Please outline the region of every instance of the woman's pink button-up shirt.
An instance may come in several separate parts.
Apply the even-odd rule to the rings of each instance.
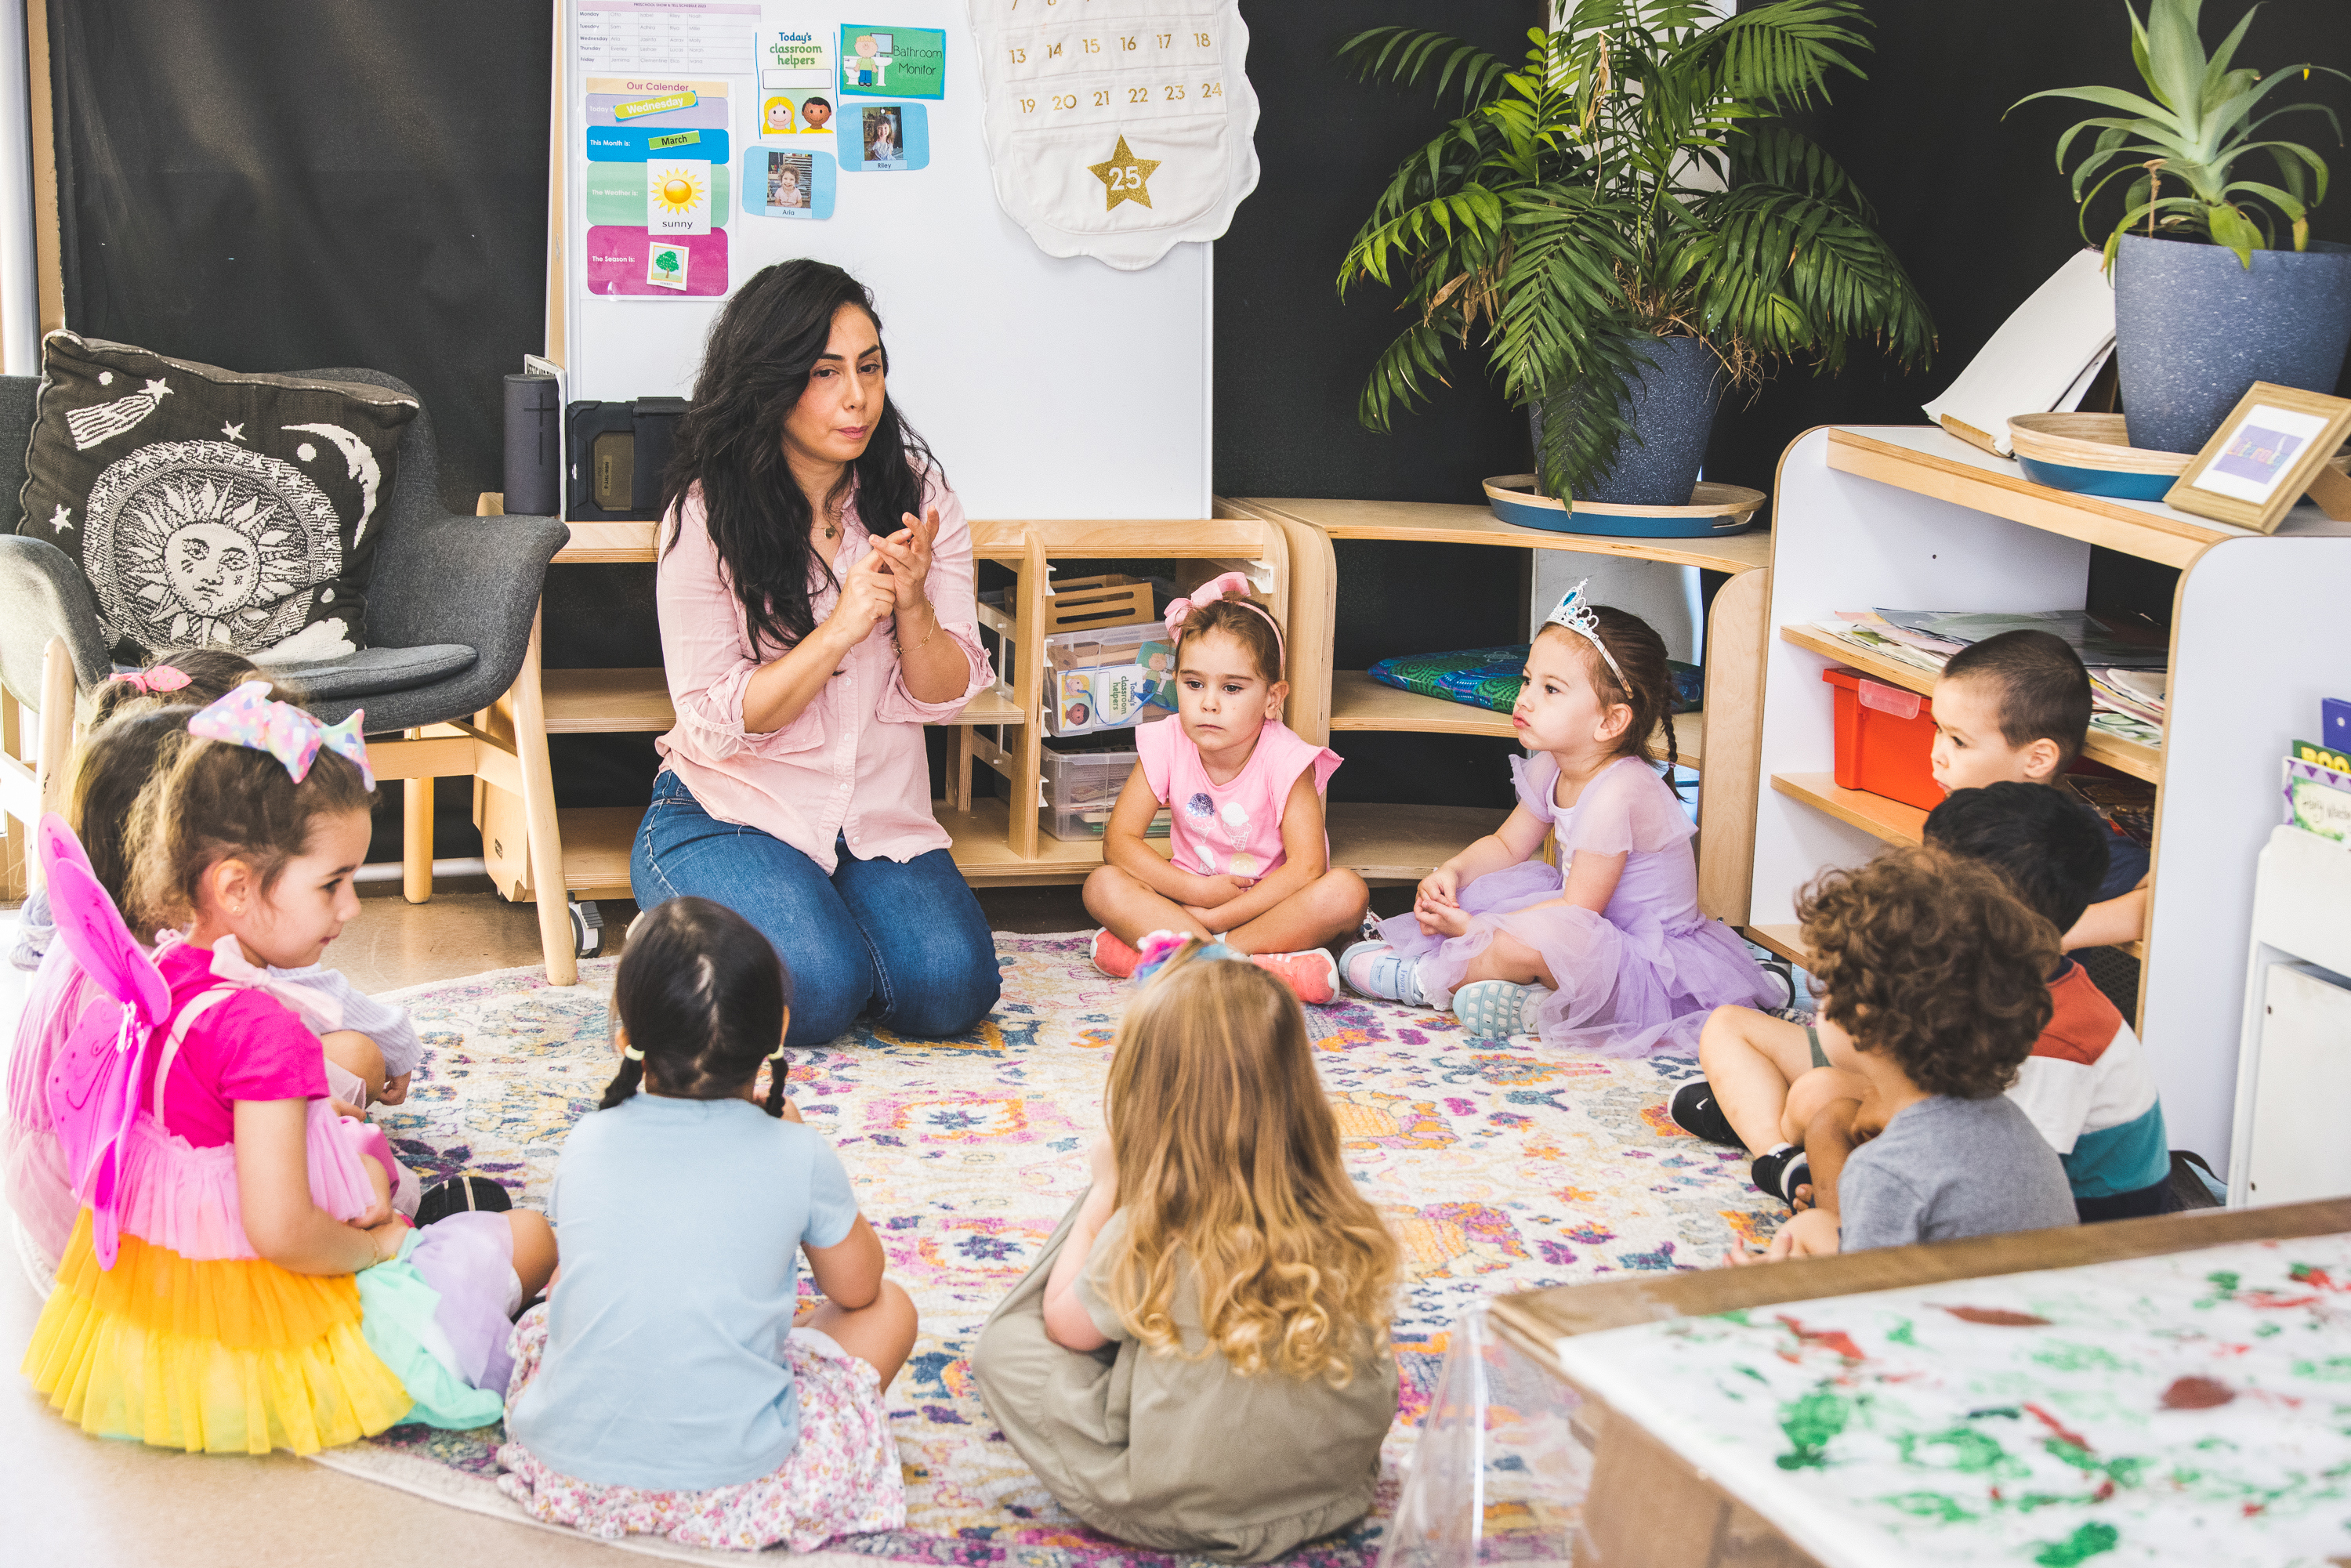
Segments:
[[[710,816],[767,832],[804,853],[829,874],[835,867],[837,834],[856,858],[904,861],[951,843],[933,815],[923,726],[951,719],[992,680],[991,664],[976,635],[974,561],[969,524],[958,498],[934,480],[925,500],[940,517],[926,587],[941,633],[964,647],[972,672],[965,692],[945,702],[920,702],[904,685],[893,618],[878,623],[802,712],[776,731],[747,733],[742,705],[753,674],[786,650],[754,650],[744,612],[711,541],[698,486],[664,520],[657,577],[658,622],[676,726],[656,742],[659,750]],[[841,517],[843,532],[833,570],[838,579],[874,548],[852,494]],[[812,578],[810,612],[820,624],[839,600],[837,585],[816,591]]]

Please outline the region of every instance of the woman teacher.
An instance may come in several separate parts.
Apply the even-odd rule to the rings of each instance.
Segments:
[[[742,913],[772,940],[794,978],[788,1044],[820,1045],[870,1009],[877,1027],[922,1038],[958,1035],[985,1017],[1000,994],[990,929],[932,813],[924,725],[951,719],[992,676],[977,632],[969,524],[933,456],[885,396],[886,360],[870,293],[841,268],[801,258],[765,268],[737,292],[714,328],[666,476],[656,603],[675,725],[657,744],[664,760],[633,848],[631,883],[641,907],[691,894]]]

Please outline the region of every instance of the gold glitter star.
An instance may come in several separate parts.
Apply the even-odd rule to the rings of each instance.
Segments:
[[[1159,167],[1162,161],[1139,159],[1132,154],[1123,135],[1117,141],[1115,152],[1108,162],[1088,166],[1091,172],[1104,183],[1106,189],[1106,212],[1125,201],[1134,201],[1148,208],[1152,204],[1146,183],[1148,177]]]

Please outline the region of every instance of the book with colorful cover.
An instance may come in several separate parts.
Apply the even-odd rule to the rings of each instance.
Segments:
[[[2337,841],[2351,842],[2351,771],[2339,770],[2292,755],[2283,761],[2283,800],[2285,822]]]

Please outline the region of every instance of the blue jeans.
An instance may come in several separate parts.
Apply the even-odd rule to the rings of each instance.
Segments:
[[[686,894],[706,898],[738,912],[768,936],[791,973],[794,993],[786,1043],[794,1048],[820,1046],[841,1035],[871,1006],[875,1026],[905,1036],[941,1038],[963,1034],[987,1015],[1001,994],[991,932],[976,898],[946,849],[929,852],[902,864],[884,858],[856,860],[837,841],[837,869],[829,876],[804,853],[768,833],[711,818],[674,771],[660,773],[632,853],[632,892],[642,909]]]

